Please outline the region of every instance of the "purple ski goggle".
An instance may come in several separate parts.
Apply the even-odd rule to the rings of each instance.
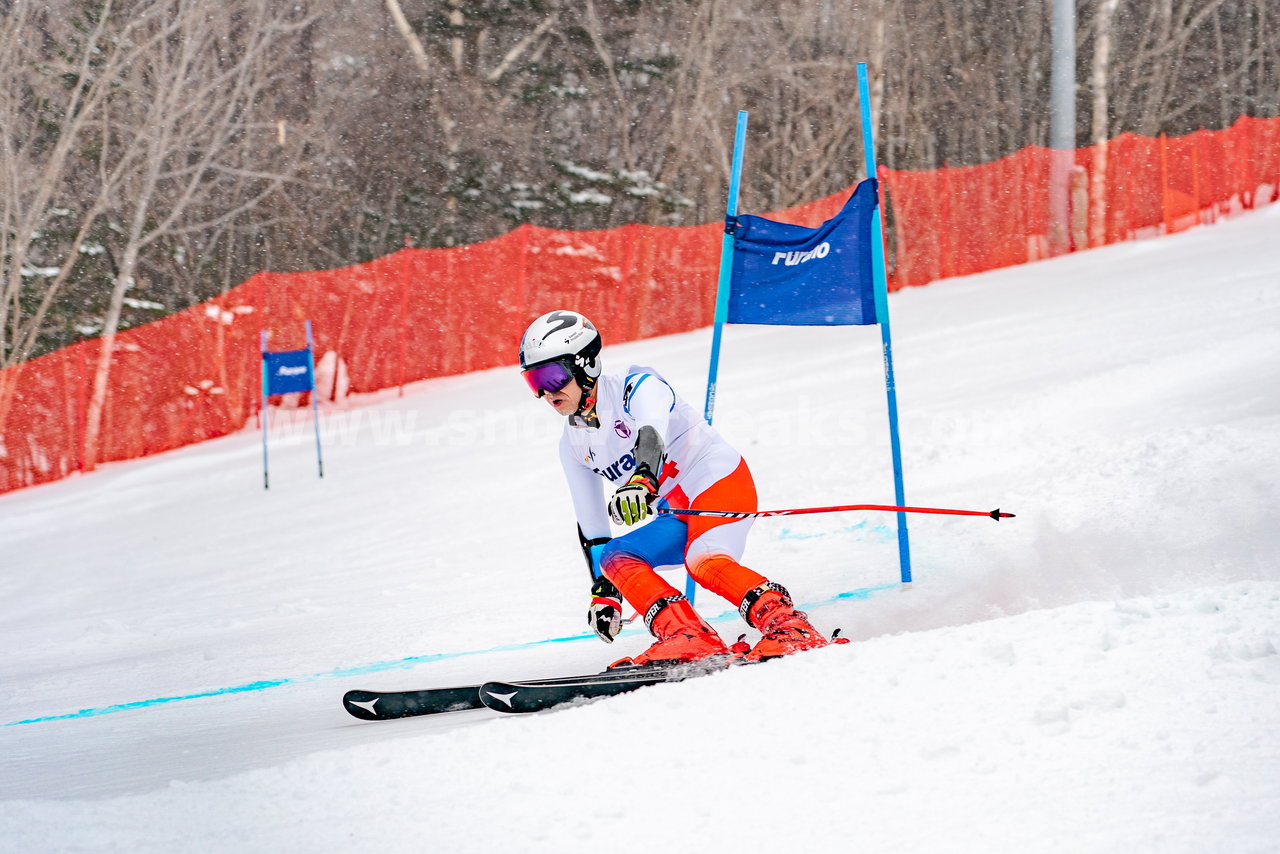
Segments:
[[[540,398],[546,393],[553,393],[558,392],[567,386],[574,378],[567,361],[557,361],[536,366],[525,370],[521,373],[535,395]]]

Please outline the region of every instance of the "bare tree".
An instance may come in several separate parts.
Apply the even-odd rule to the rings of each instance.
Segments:
[[[1126,117],[1126,128],[1150,137],[1171,129],[1169,122],[1216,96],[1211,86],[1193,85],[1180,74],[1195,46],[1196,37],[1209,32],[1206,24],[1225,0],[1154,0],[1145,4],[1129,4],[1121,8],[1117,26],[1124,34],[1124,46],[1114,67],[1117,112]]]
[[[287,181],[292,167],[287,158],[271,155],[279,145],[277,122],[265,120],[255,108],[277,79],[273,59],[284,41],[308,23],[290,11],[281,14],[270,0],[242,0],[234,6],[208,0],[169,0],[151,5],[125,23],[146,46],[145,51],[116,73],[113,92],[103,100],[99,143],[113,180],[105,214],[119,227],[120,245],[86,417],[85,465],[93,468],[121,311],[126,294],[134,285],[141,253],[167,236],[212,229],[255,207]]]
[[[104,210],[113,191],[115,173],[101,157],[95,157],[89,137],[96,135],[104,106],[122,69],[135,62],[146,43],[136,38],[134,26],[112,29],[112,3],[103,3],[98,16],[76,19],[71,8],[52,8],[26,0],[19,0],[0,21],[0,258],[3,264],[3,301],[0,305],[0,367],[23,361],[31,350],[45,317],[70,276],[85,237]],[[60,48],[50,52],[30,34],[39,28]]]
[[[416,62],[424,74],[431,74],[431,68],[424,47],[409,23],[398,0],[387,0],[388,9],[398,30],[405,39],[413,55]]]

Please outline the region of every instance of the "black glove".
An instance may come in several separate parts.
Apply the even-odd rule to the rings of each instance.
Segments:
[[[591,590],[592,598],[588,616],[588,623],[599,637],[607,643],[611,643],[620,632],[622,607],[621,595],[615,586],[606,577],[600,576],[593,584]]]
[[[616,490],[609,503],[610,516],[616,524],[630,526],[650,516],[653,512],[651,506],[657,494],[656,479],[650,476],[647,470],[643,469],[632,476],[626,484]]]

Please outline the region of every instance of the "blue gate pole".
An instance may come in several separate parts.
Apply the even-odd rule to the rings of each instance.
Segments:
[[[892,354],[891,336],[887,298],[887,278],[881,209],[878,203],[872,220],[872,258],[875,283],[874,291],[877,320],[881,330],[896,503],[899,507],[906,505],[899,434],[896,392]],[[857,72],[865,164],[868,178],[878,178],[873,134],[869,88],[865,63],[857,63]],[[898,512],[897,517],[901,582],[909,585],[912,580],[906,513]]]
[[[710,426],[713,420],[722,332],[728,310],[734,246],[734,239],[729,230],[729,225],[737,214],[740,180],[748,116],[748,111],[739,111],[737,116],[730,182],[726,210],[726,229],[722,237],[722,244],[713,331],[713,336],[704,409],[704,418]],[[695,599],[696,585],[691,575],[686,577],[686,597],[692,605]]]
[[[268,458],[268,411],[267,413],[269,375],[266,354],[266,330],[260,330],[260,350],[262,365],[262,393],[260,415],[263,449],[263,463],[264,489],[269,489]]]
[[[727,226],[737,214],[740,179],[748,115],[747,111],[738,111],[730,183],[726,211],[726,230],[722,237],[722,244],[714,321],[712,346],[704,411],[704,417],[708,424],[712,424],[715,401],[718,367],[723,325],[726,321],[730,294],[729,282],[731,277],[734,246],[734,239]]]
[[[316,381],[315,363],[313,349],[312,329],[310,320],[305,321],[308,363],[311,383],[311,399],[315,432],[318,467],[320,479],[324,477],[318,414],[318,389]]]

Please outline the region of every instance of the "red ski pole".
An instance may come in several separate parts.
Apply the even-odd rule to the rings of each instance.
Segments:
[[[877,511],[990,517],[998,521],[1002,518],[1014,518],[1015,514],[1002,512],[998,509],[991,511],[982,511],[936,508],[877,505],[841,505],[835,506],[748,512],[697,509],[658,508],[659,513],[688,516],[709,516],[729,518],[747,518],[800,515],[831,512],[854,511]]]

